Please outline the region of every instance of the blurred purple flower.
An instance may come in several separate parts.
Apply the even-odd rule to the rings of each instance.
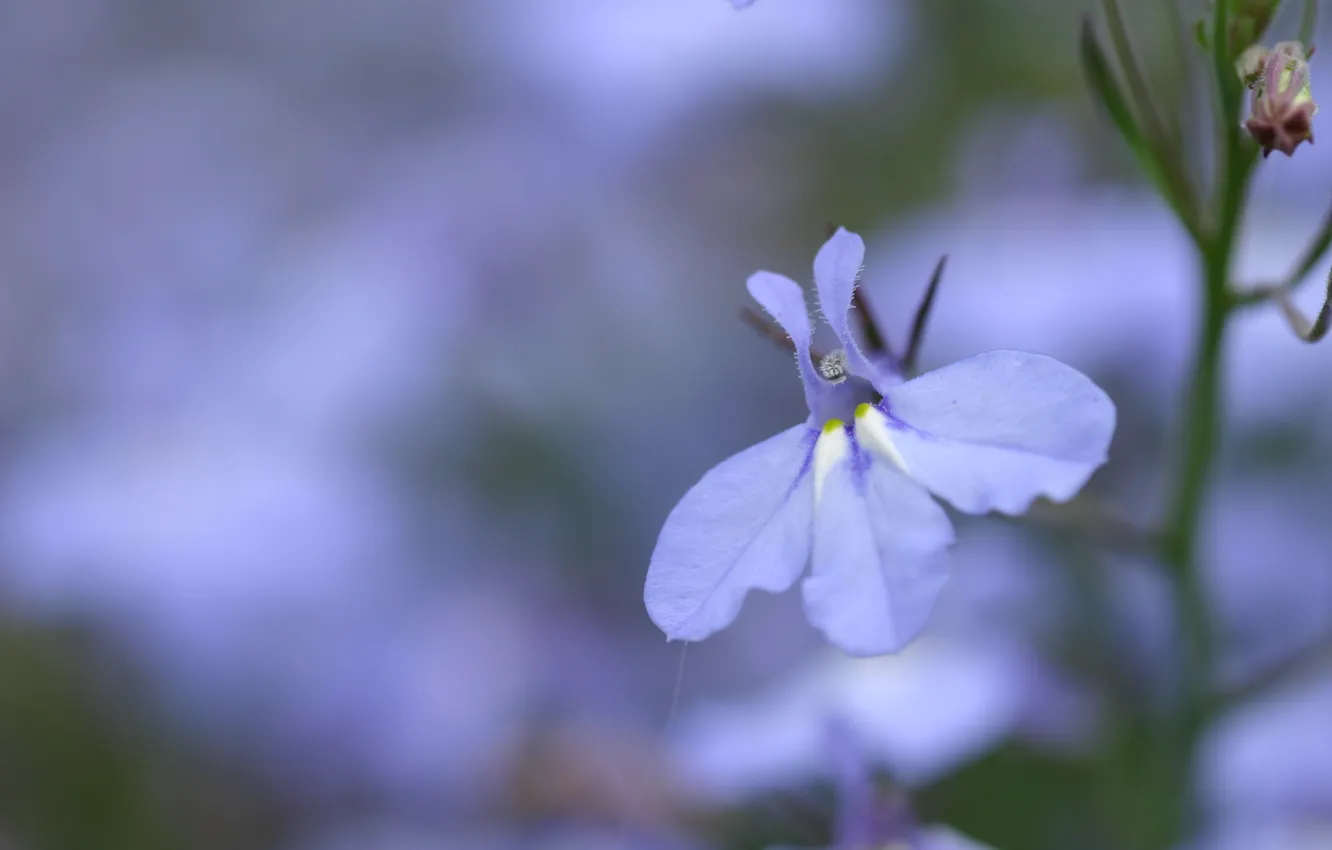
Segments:
[[[1231,687],[1249,682],[1315,646],[1332,641],[1332,563],[1317,554],[1332,546],[1325,512],[1326,486],[1291,476],[1232,476],[1223,477],[1204,522],[1202,575],[1214,624],[1219,679]]]
[[[1325,664],[1312,675],[1284,685],[1221,718],[1203,740],[1198,771],[1206,803],[1217,819],[1252,823],[1303,820],[1317,816],[1332,820],[1332,737],[1328,733],[1332,709],[1332,667]]]
[[[949,253],[948,284],[940,291],[930,329],[931,351],[944,362],[990,348],[1017,348],[1044,353],[1093,373],[1129,372],[1135,391],[1168,400],[1189,361],[1186,329],[1194,319],[1195,303],[1188,288],[1175,284],[1193,272],[1188,243],[1156,199],[1117,191],[1091,195],[1041,197],[1025,192],[995,199],[971,197],[926,211],[876,237],[888,259],[866,271],[864,284],[878,315],[887,316],[911,310],[917,293],[894,280],[897,270],[929,270],[942,251]],[[1124,346],[1124,327],[1140,328],[1133,347]],[[1035,178],[1021,173],[1011,179],[1027,187]]]
[[[1218,477],[1200,528],[1200,578],[1206,598],[1213,641],[1214,683],[1225,692],[1251,688],[1332,643],[1332,563],[1320,555],[1332,545],[1332,532],[1326,520],[1327,487],[1320,474],[1305,471],[1295,475],[1228,471]],[[1173,648],[1180,641],[1169,579],[1154,560],[1141,554],[1102,554],[1101,600],[1105,606],[1108,634],[1121,671],[1138,695],[1152,704],[1166,705],[1180,698],[1180,682]]]
[[[1204,801],[1212,821],[1208,836],[1194,846],[1224,850],[1243,847],[1255,850],[1311,850],[1328,847],[1332,832],[1332,737],[1327,734],[1332,711],[1332,668],[1325,665],[1307,677],[1287,684],[1221,718],[1203,739],[1197,770]]]
[[[428,822],[420,823],[402,820],[353,820],[325,828],[295,844],[293,850],[358,850],[369,846],[386,850],[437,850],[443,846],[454,850],[696,850],[697,846],[668,838],[634,834],[627,830],[600,830],[570,826],[553,826],[541,829],[499,828],[449,829],[442,837],[438,826]]]
[[[812,559],[812,574],[802,587],[807,617],[830,641],[855,656],[897,652],[922,629],[947,578],[946,550],[954,539],[951,523],[930,492],[968,513],[1021,513],[1041,494],[1060,501],[1070,499],[1105,460],[1116,412],[1108,396],[1083,375],[1047,357],[1010,351],[989,352],[904,383],[892,364],[872,360],[859,349],[847,323],[865,249],[860,237],[841,228],[819,251],[813,267],[822,311],[843,348],[813,363],[809,318],[799,284],[772,272],[757,272],[748,279],[749,290],[793,340],[810,416],[804,422],[714,467],[678,504],[665,523],[651,561],[644,594],[649,614],[670,639],[701,640],[731,623],[750,588],[779,592],[791,586]]]
[[[828,850],[872,850],[876,848],[901,847],[917,850],[981,850],[984,846],[946,827],[935,825],[922,827],[917,824],[905,796],[876,787],[870,768],[852,730],[839,723],[833,723],[827,734],[833,762],[838,803],[834,827],[834,846]]]
[[[1008,735],[1023,719],[1029,686],[1040,673],[1031,653],[1010,641],[972,642],[924,637],[901,654],[865,660],[825,655],[798,669],[780,685],[747,700],[699,707],[684,716],[674,748],[679,768],[692,789],[723,800],[743,798],[754,792],[797,785],[823,772],[822,735],[828,721],[839,721],[855,728],[868,752],[887,765],[895,779],[915,785],[932,781],[974,758]]]
[[[764,97],[821,106],[868,90],[902,63],[914,28],[909,5],[862,0],[826,0],[815,5],[791,3],[784,8],[757,7],[740,19],[722,0],[682,3],[671,0],[641,0],[629,5],[613,0],[568,0],[556,6],[542,0],[519,0],[501,8],[486,4],[463,4],[450,31],[460,34],[449,55],[466,64],[467,71],[524,99],[532,112],[561,120],[566,128],[584,136],[577,146],[598,148],[601,160],[678,149],[682,133],[715,132],[718,106],[730,115]]]
[[[1325,850],[1332,845],[1332,820],[1306,822],[1288,822],[1252,825],[1228,829],[1208,835],[1205,839],[1188,845],[1188,850]]]

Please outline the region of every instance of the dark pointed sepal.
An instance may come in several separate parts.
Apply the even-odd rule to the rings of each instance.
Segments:
[[[919,353],[922,346],[925,331],[939,285],[948,259],[947,255],[943,255],[937,263],[914,317],[909,336],[908,346],[901,361],[901,367],[904,374],[911,374],[915,372]]]

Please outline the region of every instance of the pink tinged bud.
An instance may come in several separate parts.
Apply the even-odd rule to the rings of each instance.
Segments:
[[[1236,66],[1238,75],[1248,88],[1253,89],[1262,78],[1264,67],[1270,54],[1267,48],[1259,44],[1254,44],[1244,50],[1237,61]]]
[[[1245,127],[1262,149],[1265,158],[1275,149],[1290,156],[1301,142],[1307,140],[1313,144],[1312,119],[1318,108],[1311,95],[1308,66],[1302,46],[1297,42],[1282,42],[1266,55],[1261,77],[1255,84],[1250,117],[1245,123]],[[1247,69],[1240,67],[1241,75]]]

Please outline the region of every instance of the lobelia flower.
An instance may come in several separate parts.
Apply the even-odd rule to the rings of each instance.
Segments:
[[[1244,126],[1260,146],[1265,158],[1275,149],[1291,156],[1300,143],[1306,140],[1313,144],[1312,120],[1318,108],[1312,97],[1307,59],[1302,43],[1296,41],[1280,42],[1269,52],[1258,44],[1245,50],[1237,63],[1237,72],[1253,90],[1251,117],[1246,120]]]
[[[947,550],[954,538],[952,524],[930,492],[968,513],[1022,513],[1037,496],[1069,500],[1104,461],[1115,423],[1115,408],[1107,395],[1084,375],[1046,356],[1010,351],[992,351],[904,382],[887,357],[866,357],[851,335],[848,319],[865,248],[860,237],[840,228],[818,252],[813,270],[822,311],[843,348],[814,363],[811,354],[811,328],[800,286],[781,275],[760,270],[748,279],[748,290],[792,338],[809,414],[807,420],[713,467],[682,499],[665,522],[650,563],[645,588],[647,612],[668,638],[698,641],[731,624],[751,588],[781,593],[813,565],[801,588],[806,615],[826,638],[850,654],[868,656],[898,651],[921,630],[948,575]]]

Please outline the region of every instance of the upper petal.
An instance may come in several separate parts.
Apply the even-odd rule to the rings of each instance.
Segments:
[[[821,310],[828,324],[840,341],[846,352],[851,372],[879,386],[880,380],[877,370],[860,351],[850,330],[849,319],[853,296],[863,263],[865,250],[861,237],[840,227],[820,249],[814,261],[814,274]]]
[[[947,548],[955,538],[947,515],[925,490],[882,461],[867,463],[869,457],[857,452],[824,477],[821,496],[816,508],[812,571],[802,587],[807,617],[830,641],[852,655],[867,656],[899,651],[923,628],[948,575]]]
[[[747,281],[747,290],[786,332],[795,346],[797,366],[803,383],[808,408],[812,412],[818,410],[821,402],[826,396],[829,388],[816,374],[810,355],[812,333],[807,309],[801,289],[798,284],[786,277],[772,272],[760,271],[751,275]]]
[[[1061,501],[1071,498],[1105,460],[1115,426],[1116,408],[1105,392],[1083,374],[1047,356],[1011,351],[994,351],[956,363],[890,389],[886,396],[889,405],[891,442],[910,476],[963,511],[976,514],[995,509],[1008,514],[1022,513],[1038,495]]]
[[[809,558],[813,494],[807,468],[816,432],[801,424],[758,444],[715,466],[688,492],[668,516],[651,559],[645,586],[645,603],[652,619],[670,639],[701,640],[733,622],[748,591],[755,588],[777,593],[788,588],[802,572]]]
[[[865,250],[862,237],[843,228],[839,228],[820,249],[814,261],[814,274],[821,308],[832,328],[840,338],[850,337],[846,316],[851,307],[853,293],[863,264]]]

